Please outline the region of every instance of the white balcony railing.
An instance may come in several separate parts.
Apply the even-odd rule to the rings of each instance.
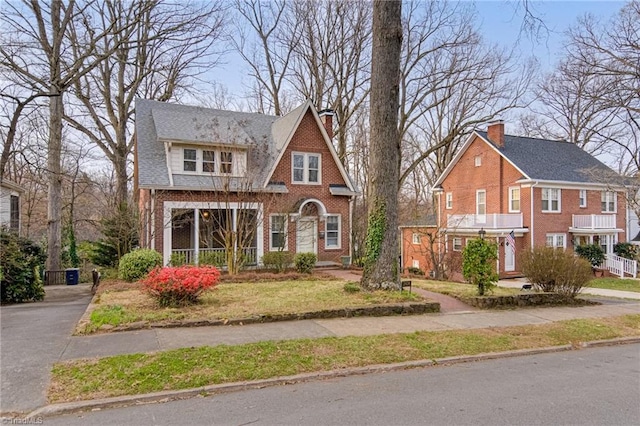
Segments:
[[[572,224],[573,228],[588,229],[611,229],[616,228],[616,215],[597,215],[594,214],[590,215],[572,215]]]
[[[447,228],[463,229],[468,228],[472,229],[479,228],[491,229],[514,228],[523,228],[523,219],[521,213],[516,213],[514,214],[491,214],[479,215],[475,214],[457,215],[448,215],[447,220]]]

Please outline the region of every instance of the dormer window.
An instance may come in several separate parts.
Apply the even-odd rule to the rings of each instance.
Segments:
[[[194,149],[185,149],[183,150],[184,160],[184,171],[188,171],[195,172],[197,168],[197,159],[196,152],[198,152]]]
[[[304,153],[292,153],[292,182],[302,184],[317,184],[321,183],[321,176],[320,172],[321,162],[321,158],[320,154]]]
[[[214,173],[215,171],[215,151],[205,150],[203,150],[203,157],[202,164],[203,172],[208,173]]]
[[[222,151],[224,152],[220,152],[220,173],[225,174],[229,174],[232,172],[233,156],[232,152],[227,151],[227,152]]]

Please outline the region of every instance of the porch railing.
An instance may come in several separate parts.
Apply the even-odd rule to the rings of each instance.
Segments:
[[[206,264],[215,264],[221,266],[227,266],[226,261],[226,250],[223,248],[200,248],[198,252],[199,263],[206,259]],[[196,249],[172,249],[172,258],[176,263],[183,264],[196,264]],[[257,248],[255,247],[242,248],[242,255],[245,256],[245,260],[244,265],[250,266],[257,265]]]
[[[500,229],[503,228],[523,228],[523,219],[521,213],[507,214],[499,214],[498,213],[481,215],[475,214],[453,215],[447,215],[447,227],[460,229],[471,228]]]
[[[593,214],[591,215],[572,215],[572,224],[574,228],[589,229],[611,229],[616,227],[616,215],[597,215]]]
[[[603,265],[602,266],[615,275],[621,277],[630,276],[636,279],[638,268],[637,261],[624,258],[614,255],[608,254]]]

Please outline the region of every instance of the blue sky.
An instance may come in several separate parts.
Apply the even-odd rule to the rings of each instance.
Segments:
[[[474,2],[479,13],[479,22],[482,34],[489,40],[495,43],[510,45],[517,42],[522,54],[528,56],[536,56],[544,70],[550,70],[557,61],[562,53],[563,39],[563,33],[576,23],[579,17],[589,13],[606,22],[621,9],[625,2],[617,1],[557,1],[551,0],[530,2],[535,14],[543,20],[549,31],[537,40],[533,40],[525,34],[520,34],[523,14],[517,7],[522,2],[505,0],[495,1],[482,0]]]

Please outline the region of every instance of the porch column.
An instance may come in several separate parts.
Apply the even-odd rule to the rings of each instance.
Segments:
[[[199,263],[199,217],[200,209],[195,207],[194,212],[194,246],[195,244],[194,251],[194,262],[197,266]]]

